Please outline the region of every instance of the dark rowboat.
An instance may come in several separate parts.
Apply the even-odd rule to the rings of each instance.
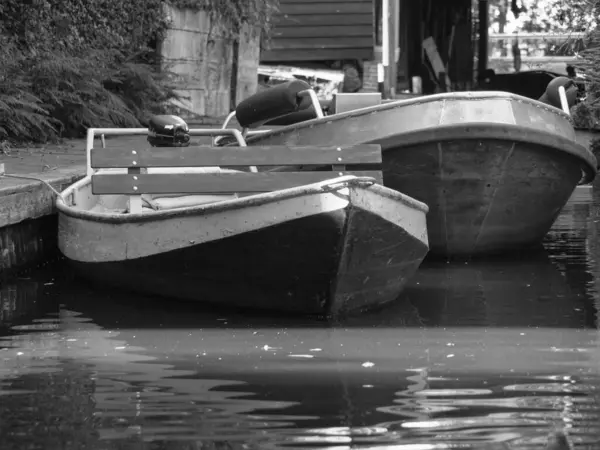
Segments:
[[[427,253],[426,205],[376,183],[381,177],[381,171],[347,172],[347,165],[381,163],[381,149],[377,146],[362,146],[350,148],[303,148],[275,147],[237,148],[191,147],[139,149],[91,149],[90,174],[64,191],[57,203],[59,214],[59,248],[82,276],[108,286],[167,297],[215,303],[224,306],[248,307],[305,314],[328,315],[352,313],[384,305],[396,299]],[[336,172],[267,173],[247,171],[247,166],[336,163]],[[92,138],[94,133],[125,134],[128,130],[91,130]],[[209,134],[212,130],[191,130],[191,134]],[[130,130],[130,134],[146,134],[146,129]],[[237,169],[222,169],[218,166],[233,166]]]
[[[503,92],[458,92],[427,96],[364,107],[302,122],[251,136],[247,139],[247,145],[352,145],[373,142],[382,146],[384,185],[407,194],[429,205],[428,226],[430,249],[433,254],[469,256],[502,252],[540,243],[578,184],[591,182],[596,174],[596,159],[587,148],[577,143],[569,116],[560,109],[538,101]],[[271,93],[267,90],[240,103],[235,113],[242,127],[252,128],[263,125],[271,118],[300,111],[306,107],[305,96],[297,96],[301,86],[288,85],[286,94],[281,91]],[[269,94],[271,103],[264,101]],[[262,121],[252,122],[257,116]]]

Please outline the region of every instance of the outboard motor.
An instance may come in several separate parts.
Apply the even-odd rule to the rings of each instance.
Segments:
[[[172,115],[156,115],[151,117],[149,122],[147,139],[151,146],[156,147],[184,147],[190,145],[190,139],[189,128],[186,122],[178,116]]]
[[[500,91],[512,93],[533,99],[537,99],[545,93],[547,85],[560,74],[551,72],[538,70],[509,73],[496,74],[493,69],[486,69],[478,79],[478,90],[483,90]]]
[[[559,87],[564,87],[567,99],[568,107],[570,108],[574,106],[577,100],[578,88],[575,82],[571,79],[563,76],[560,76],[555,78],[548,84],[545,93],[537,100],[560,109],[562,109],[559,93]]]

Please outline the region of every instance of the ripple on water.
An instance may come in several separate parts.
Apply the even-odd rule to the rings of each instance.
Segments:
[[[576,394],[585,394],[597,390],[595,387],[581,384],[573,384],[574,382],[568,383],[543,383],[521,384],[504,386],[503,389],[507,391],[525,391],[542,393],[549,392],[553,393]]]
[[[543,373],[497,373],[446,371],[434,363],[430,370],[414,365],[422,359],[385,359],[384,340],[379,338],[376,330],[363,337],[371,342],[378,342],[379,356],[369,355],[377,364],[354,375],[344,370],[348,364],[337,365],[343,369],[337,372],[327,345],[321,353],[328,369],[320,372],[324,377],[295,376],[285,352],[280,351],[281,371],[252,376],[259,364],[245,374],[239,371],[228,377],[225,370],[237,361],[228,350],[228,363],[223,363],[215,350],[214,361],[220,361],[216,373],[205,360],[177,355],[177,350],[161,355],[155,346],[143,345],[147,336],[156,344],[155,332],[105,330],[79,315],[69,314],[78,321],[61,322],[60,330],[31,330],[24,326],[12,331],[18,334],[3,338],[7,352],[20,357],[10,359],[10,373],[1,372],[0,434],[8,432],[13,443],[39,442],[58,432],[36,430],[32,433],[27,424],[36,421],[46,423],[59,416],[71,417],[66,432],[88,427],[88,447],[105,450],[132,449],[135,442],[150,450],[156,445],[176,449],[176,443],[201,442],[210,445],[244,446],[248,448],[369,448],[373,449],[478,448],[481,444],[516,445],[534,449],[542,445],[549,430],[555,425],[570,428],[575,443],[591,446],[600,431],[600,409],[596,394],[600,382],[595,374]],[[462,344],[473,345],[453,329],[454,352],[460,353]],[[383,370],[388,364],[413,366],[400,372]],[[283,339],[277,344],[285,351],[289,345],[299,346],[289,331],[290,343]],[[445,348],[447,342],[436,338],[428,344]],[[420,354],[416,346],[403,355]],[[396,338],[389,344],[398,349]],[[529,339],[536,340],[535,333],[529,333]],[[246,361],[242,351],[238,361]]]
[[[418,397],[444,397],[449,396],[453,397],[460,396],[474,396],[487,395],[492,394],[492,391],[488,389],[425,389],[423,390],[418,390],[412,394]]]
[[[567,207],[546,240],[548,255],[524,261],[423,265],[415,285],[406,291],[410,300],[366,318],[358,318],[336,328],[305,322],[227,314],[175,307],[172,302],[133,299],[115,291],[105,295],[78,284],[46,286],[29,279],[23,290],[0,287],[0,352],[0,435],[3,448],[117,450],[194,450],[323,449],[424,450],[461,448],[541,450],[551,428],[567,429],[577,449],[599,449],[600,423],[598,337],[588,313],[597,295],[600,254],[597,225],[586,222],[588,213],[577,204]],[[53,311],[45,311],[40,300],[50,289],[58,302]]]

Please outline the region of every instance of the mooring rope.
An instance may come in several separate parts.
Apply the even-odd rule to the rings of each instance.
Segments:
[[[7,174],[0,171],[0,178],[4,177],[9,178],[22,179],[26,179],[40,182],[44,184],[59,198],[66,204],[66,200],[59,191],[54,188],[50,183],[40,178],[31,176],[17,175]]]

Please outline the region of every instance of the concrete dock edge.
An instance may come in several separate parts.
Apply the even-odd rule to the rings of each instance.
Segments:
[[[56,254],[57,226],[55,203],[56,195],[50,188],[40,181],[0,177],[7,182],[0,186],[0,275],[7,275],[17,270],[33,266]],[[15,174],[34,177],[44,180],[57,190],[61,191],[85,175],[85,166],[60,169],[45,173],[35,174]]]

